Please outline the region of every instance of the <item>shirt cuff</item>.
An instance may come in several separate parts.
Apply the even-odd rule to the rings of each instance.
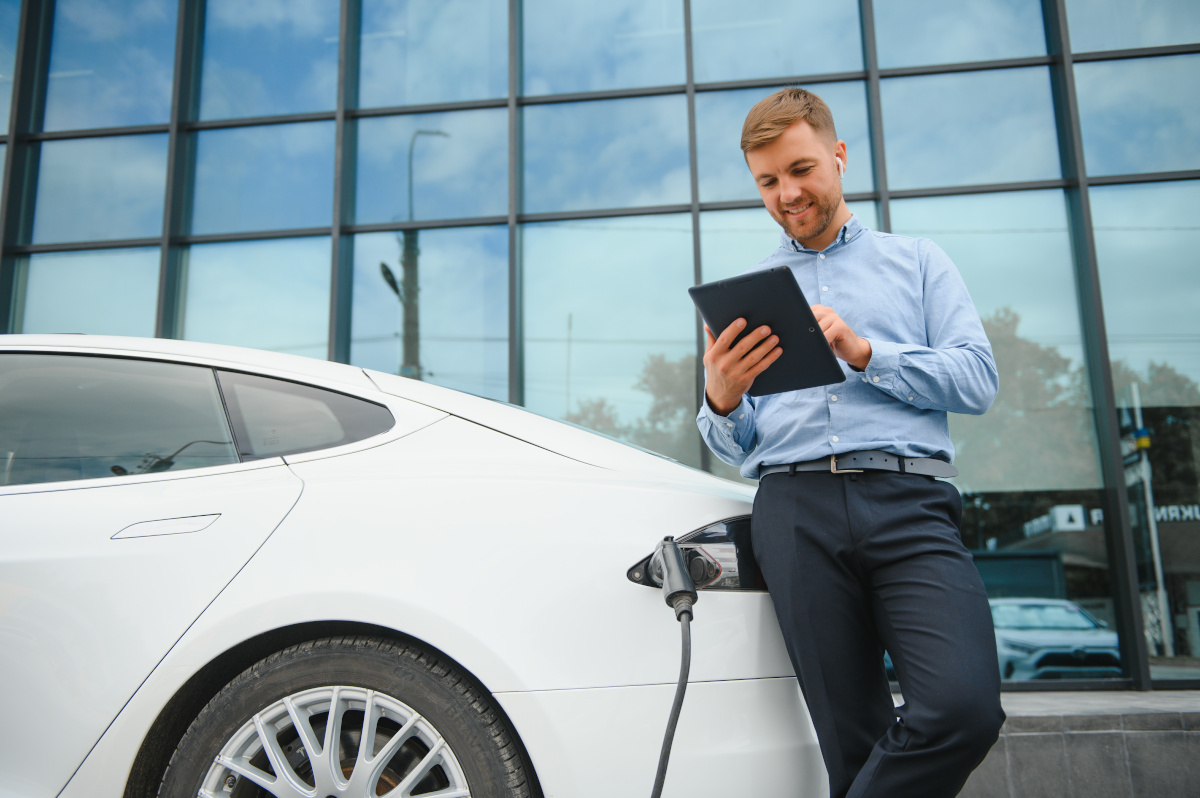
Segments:
[[[864,372],[867,382],[875,385],[881,389],[891,391],[898,377],[900,348],[897,343],[877,340],[867,338],[873,350],[871,359]]]
[[[723,416],[713,410],[706,397],[702,397],[702,414],[724,435],[736,441],[742,438],[744,433],[749,430],[752,423],[752,409],[745,395],[743,395],[737,407],[727,416]]]

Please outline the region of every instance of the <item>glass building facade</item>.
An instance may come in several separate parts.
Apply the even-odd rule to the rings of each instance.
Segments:
[[[737,474],[707,454],[695,431],[702,335],[685,288],[745,270],[778,246],[778,229],[761,205],[737,144],[742,118],[755,101],[784,85],[803,85],[828,100],[847,145],[846,201],[867,227],[935,239],[955,260],[981,313],[1000,367],[1001,391],[989,414],[951,419],[964,504],[963,532],[995,601],[1002,673],[1024,687],[1031,673],[1089,687],[1200,687],[1200,154],[1200,5],[1190,0],[839,0],[816,5],[748,0],[302,0],[0,0],[0,333],[70,332],[170,337],[250,346],[353,363],[523,405],[633,442],[727,477]]]

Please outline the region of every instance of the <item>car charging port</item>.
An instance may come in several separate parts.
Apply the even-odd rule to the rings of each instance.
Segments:
[[[660,542],[651,559],[648,569],[656,581],[661,580],[664,601],[675,611],[676,619],[681,623],[682,645],[681,669],[675,696],[665,734],[651,798],[659,798],[663,789],[672,744],[687,685],[690,668],[691,648],[690,622],[693,615],[693,607],[698,598],[690,566],[699,565],[698,570],[708,568],[702,560],[687,561],[674,538],[669,535]]]

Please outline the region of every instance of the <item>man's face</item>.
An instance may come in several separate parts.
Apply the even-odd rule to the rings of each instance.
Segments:
[[[842,207],[842,189],[835,156],[840,156],[845,163],[845,142],[835,142],[820,134],[805,121],[798,121],[787,128],[777,140],[746,152],[746,160],[767,209],[789,236],[811,248],[822,249],[834,240],[840,227],[833,224]]]

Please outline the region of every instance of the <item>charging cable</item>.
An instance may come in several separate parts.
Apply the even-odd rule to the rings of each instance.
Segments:
[[[681,623],[682,643],[682,655],[680,675],[661,750],[652,798],[660,798],[665,780],[671,748],[687,685],[690,668],[691,650],[690,622],[693,616],[693,605],[699,599],[681,551],[673,537],[667,536],[657,547],[650,564],[651,571],[662,570],[662,591],[665,602],[674,609],[677,620]]]

